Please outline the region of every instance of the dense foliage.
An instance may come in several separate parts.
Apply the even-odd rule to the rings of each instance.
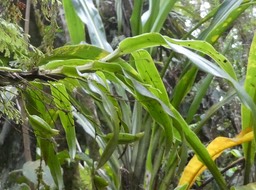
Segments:
[[[256,38],[252,39],[255,15],[254,0],[203,1],[151,0],[146,1],[140,0],[132,1],[70,0],[16,1],[5,1],[0,4],[1,15],[0,24],[0,68],[1,110],[4,119],[0,139],[0,146],[9,146],[4,142],[9,133],[10,123],[20,129],[23,139],[24,153],[26,161],[21,169],[12,172],[11,176],[16,175],[15,180],[7,180],[1,186],[6,188],[41,189],[185,189],[193,188],[217,189],[253,189],[255,180],[254,166],[256,121],[255,88]]]

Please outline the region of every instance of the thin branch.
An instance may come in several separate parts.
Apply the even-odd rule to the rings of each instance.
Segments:
[[[22,118],[24,118],[24,123],[23,121],[22,128],[23,142],[24,150],[25,160],[28,161],[32,161],[31,151],[30,146],[30,139],[28,125],[28,121],[26,117],[25,109],[23,103],[22,97],[20,95],[17,100],[17,104],[21,113]]]
[[[231,168],[233,168],[235,165],[244,164],[245,159],[246,158],[242,157],[237,160],[233,162],[225,168],[222,170],[221,171],[222,175],[224,173]],[[198,188],[201,189],[211,182],[212,181],[214,180],[213,176],[204,181],[204,183]]]
[[[25,38],[28,42],[29,27],[30,16],[31,2],[32,1],[28,0],[26,2],[26,7],[25,18],[24,31],[26,35],[25,34]]]

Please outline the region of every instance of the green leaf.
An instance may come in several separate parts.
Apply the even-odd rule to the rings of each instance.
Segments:
[[[209,86],[213,78],[213,76],[211,75],[207,75],[201,82],[200,84],[203,84],[201,85],[199,85],[197,89],[197,93],[188,111],[186,120],[189,124],[193,119],[193,118],[196,114],[197,109],[200,104],[203,97],[208,89]]]
[[[248,61],[246,77],[244,85],[244,87],[247,92],[252,98],[254,101],[255,104],[256,102],[256,74],[255,76],[256,70],[256,36],[255,34],[251,45]],[[249,128],[253,126],[253,121],[254,119],[252,114],[250,110],[244,106],[242,106],[242,128],[245,129]],[[255,126],[254,129],[256,130]],[[256,132],[255,130],[254,132]]]
[[[149,32],[159,32],[161,29],[169,13],[173,7],[177,0],[167,0],[169,1],[163,0],[156,1],[154,0],[150,0],[149,3],[149,10],[144,13],[141,17],[142,23],[142,33]]]
[[[35,132],[35,134],[37,134],[42,138],[49,138],[55,136],[59,134],[59,131],[51,127],[48,123],[38,116],[36,115],[28,115],[29,121]]]
[[[74,159],[76,151],[76,137],[74,121],[72,113],[72,109],[71,104],[69,98],[69,94],[68,94],[64,85],[64,84],[56,82],[52,82],[50,88],[51,86],[51,91],[53,98],[54,101],[56,105],[59,110],[59,117],[62,125],[65,131],[66,138],[69,149],[69,152],[71,159]]]
[[[141,16],[143,8],[143,0],[136,0],[135,2],[134,0],[134,5],[130,21],[132,32],[133,36],[141,34]]]
[[[192,86],[194,85],[194,81],[196,77],[196,74],[198,70],[198,68],[194,66],[185,73],[183,77],[179,80],[177,85],[175,86],[174,91],[172,95],[172,102],[171,100],[172,105],[176,108],[178,108],[180,103],[188,92],[190,91]]]
[[[108,142],[98,162],[97,168],[99,168],[103,166],[109,159],[115,150],[118,144],[118,137],[119,131],[121,127],[121,122],[119,118],[121,118],[120,108],[119,107],[118,103],[114,97],[110,93],[107,85],[101,77],[97,76],[95,76],[93,80],[89,80],[88,83],[90,90],[96,94],[99,95],[103,105],[104,109],[111,121],[112,127],[111,129],[113,133],[113,135]]]
[[[64,186],[62,175],[61,167],[59,162],[58,157],[55,151],[56,148],[54,143],[53,143],[47,139],[38,139],[39,141],[40,146],[42,154],[43,157],[46,163],[49,167],[53,178],[55,183],[57,186],[59,190],[62,190]]]
[[[237,80],[236,74],[231,64],[226,57],[221,54],[217,51],[215,50],[213,46],[205,41],[195,40],[191,41],[189,40],[183,41],[171,39],[172,40],[168,39],[167,40],[178,45],[189,48],[194,50],[199,51],[204,54],[209,56],[225,71],[233,78],[236,80]]]
[[[153,94],[160,99],[161,99],[167,106],[169,102],[169,98],[168,96],[164,85],[157,69],[150,55],[147,51],[143,50],[139,50],[137,51],[132,53],[132,55],[134,59],[136,67],[142,79],[144,84],[147,84],[153,87],[150,89]]]
[[[40,70],[49,70],[58,69],[60,71],[63,67],[68,66],[73,66],[73,67],[81,65],[85,65],[88,61],[83,59],[67,59],[65,60],[55,60],[51,61],[45,65],[41,66]],[[56,72],[55,70],[54,72]]]
[[[255,54],[256,48],[256,36],[255,34],[251,45],[250,50],[248,61],[247,70],[244,86],[245,89],[251,98],[253,99],[254,103],[256,103],[256,78],[255,74],[256,70],[256,52]],[[252,165],[254,162],[255,154],[254,156],[255,148],[256,137],[254,137],[254,142],[252,143],[244,143],[243,145],[243,149],[245,154],[246,162],[246,168],[245,174],[246,178],[249,178]],[[241,109],[242,129],[244,130],[248,128],[253,128],[254,134],[256,134],[255,120],[256,120],[254,113],[249,109],[243,105]]]
[[[243,1],[244,0],[232,0],[228,1],[224,1],[218,9],[218,10],[214,16],[214,17],[211,23],[207,29],[203,32],[200,34],[199,39],[203,39],[212,44],[217,41],[217,40],[221,35],[223,32],[227,30],[227,29],[245,9],[247,9],[249,5],[245,6],[239,7]]]
[[[112,49],[108,42],[107,42],[105,33],[104,26],[101,19],[100,15],[98,11],[95,7],[92,0],[82,1],[84,0],[73,0],[73,4],[76,11],[81,20],[87,25],[87,27],[90,38],[92,44],[97,46],[110,52],[112,51]]]
[[[118,136],[118,144],[127,144],[132,143],[138,141],[144,136],[144,132],[142,132],[140,133],[133,134],[127,133],[119,133]],[[109,133],[109,134],[101,136],[103,138],[107,140],[111,139],[111,137],[112,139],[114,134],[113,133]]]
[[[62,60],[76,59],[91,60],[98,60],[104,57],[109,54],[107,52],[97,47],[92,45],[87,44],[85,45],[69,45],[63,46],[59,48],[53,50],[52,54],[47,56],[40,61],[39,65],[43,65],[47,63],[51,61]],[[57,68],[51,65],[55,65],[54,61],[53,63],[49,63],[49,64],[47,67],[53,68]],[[43,66],[41,67],[44,68]]]
[[[104,58],[104,60],[109,60],[116,59],[118,56],[138,50],[138,49],[152,47],[162,45],[171,49],[176,52],[184,55],[188,57],[197,67],[206,72],[218,77],[223,78],[231,82],[233,86],[236,90],[238,95],[245,106],[252,110],[252,112],[256,119],[256,109],[255,105],[252,100],[245,91],[240,85],[233,77],[229,75],[229,72],[226,72],[220,68],[204,58],[193,52],[187,49],[182,47],[180,41],[174,40],[170,38],[165,36],[161,36],[160,34],[156,33],[152,33],[150,34],[145,34],[131,38],[127,38],[120,43],[119,47],[116,51]],[[209,44],[205,46],[211,47],[211,45]],[[211,54],[208,56],[212,56],[215,54]],[[196,46],[193,47],[196,49]]]
[[[81,42],[81,41],[85,41],[85,30],[84,25],[81,21],[79,17],[77,15],[75,11],[71,0],[63,0],[62,2],[65,13],[65,16],[69,32],[72,44],[77,44]]]
[[[217,8],[211,12],[204,18],[202,19],[202,23],[203,22],[210,17],[214,17],[211,23],[208,28],[201,33],[198,38],[199,39],[204,40],[212,44],[214,44],[223,33],[224,32],[230,28],[230,27],[237,18],[239,16],[250,6],[248,2],[248,5],[246,2],[239,7],[239,5],[243,2],[240,0],[241,1],[234,0],[230,0],[232,1],[226,1],[223,3]],[[188,81],[181,79],[182,82],[177,84],[173,93],[173,97],[181,97],[178,99],[182,100],[190,90],[194,82],[194,80],[188,80]],[[193,67],[187,72],[190,72],[191,79],[195,79],[197,72],[197,68]],[[177,101],[176,101],[175,102],[176,107],[181,103]],[[199,22],[200,25],[196,27],[202,26]],[[187,77],[185,73],[184,77]],[[232,68],[231,72],[233,73]]]

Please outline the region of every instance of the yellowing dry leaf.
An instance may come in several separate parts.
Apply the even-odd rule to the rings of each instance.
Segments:
[[[209,153],[213,160],[214,160],[219,157],[224,150],[241,144],[245,142],[251,141],[254,137],[253,138],[253,133],[251,129],[250,129],[243,131],[234,138],[218,137],[213,140],[208,146],[207,149]],[[191,187],[193,183],[194,183],[196,179],[206,168],[204,164],[200,161],[199,160],[196,155],[189,161],[189,162],[187,166],[186,166],[182,175],[179,182],[179,185],[189,184],[189,187]]]

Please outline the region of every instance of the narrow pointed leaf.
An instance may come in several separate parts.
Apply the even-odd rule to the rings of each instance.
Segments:
[[[72,0],[75,8],[80,18],[87,26],[89,34],[91,41],[92,44],[97,46],[110,52],[112,51],[112,49],[108,42],[107,42],[105,33],[104,26],[101,19],[100,15],[97,9],[96,9],[92,0]]]
[[[59,110],[59,117],[62,125],[65,131],[66,138],[69,149],[69,151],[71,159],[73,159],[75,158],[76,148],[76,137],[74,121],[72,113],[72,109],[68,94],[65,87],[62,83],[56,83],[56,82],[51,84],[51,92],[55,103]]]
[[[68,28],[68,29],[70,36],[72,44],[78,44],[82,41],[85,41],[85,30],[83,22],[80,19],[77,15],[75,11],[71,0],[63,0],[62,3],[63,3],[63,7],[65,12],[65,16]]]
[[[247,70],[244,86],[245,89],[251,98],[253,99],[254,103],[256,103],[256,74],[255,76],[256,70],[256,36],[255,34],[250,48],[250,49],[248,61]],[[253,127],[254,134],[256,134],[255,117],[252,111],[243,105],[242,106],[241,111],[242,129],[245,130],[250,127]],[[249,178],[252,165],[254,162],[255,156],[254,151],[255,153],[255,147],[253,144],[252,146],[250,142],[249,143],[245,143],[243,144],[243,148],[246,160],[246,168],[245,174],[246,178]],[[256,137],[254,142],[255,143],[256,141]]]

